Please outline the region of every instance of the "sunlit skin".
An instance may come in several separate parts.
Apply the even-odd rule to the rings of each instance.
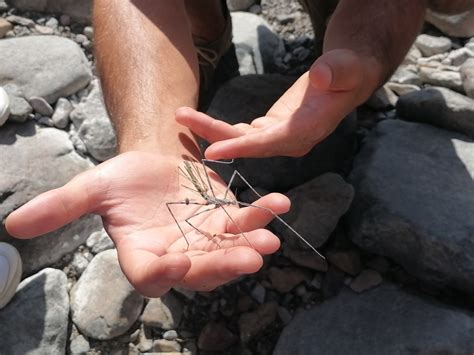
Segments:
[[[242,124],[232,126],[196,111],[199,85],[199,70],[191,33],[213,40],[222,32],[224,25],[220,0],[124,0],[118,1],[94,0],[94,16],[96,57],[107,107],[118,136],[120,155],[76,177],[64,186],[40,195],[11,214],[6,221],[6,228],[11,235],[21,238],[32,238],[54,230],[88,213],[100,214],[107,231],[117,247],[120,264],[124,273],[133,285],[146,296],[159,297],[175,285],[197,290],[211,290],[242,275],[257,272],[263,264],[263,255],[274,253],[280,246],[279,238],[262,228],[274,217],[263,209],[226,207],[251,242],[251,248],[220,208],[197,217],[194,223],[213,236],[225,236],[218,248],[216,243],[183,223],[190,248],[166,208],[166,202],[200,198],[179,184],[177,171],[184,158],[200,158],[193,132],[204,137],[212,143],[205,153],[209,159],[237,157],[302,156],[334,130],[345,115],[367,99],[389,76],[402,60],[420,30],[427,5],[435,6],[438,11],[461,11],[473,6],[473,1],[381,0],[341,0],[329,23],[324,42],[324,53],[314,64],[273,106],[265,117],[255,119],[250,125]],[[270,194],[256,202],[279,214],[287,211],[291,204],[282,194]],[[201,206],[184,206],[175,213],[180,222],[200,210]],[[217,191],[225,191],[225,185],[215,173],[211,175]]]

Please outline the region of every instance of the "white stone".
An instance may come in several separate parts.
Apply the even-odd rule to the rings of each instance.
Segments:
[[[2,126],[7,120],[10,114],[10,100],[8,95],[6,91],[1,87],[0,88],[0,126]]]
[[[441,37],[433,36],[426,34],[421,34],[416,38],[415,44],[417,47],[426,58],[430,56],[448,51],[452,47],[452,43],[450,39],[446,37]]]

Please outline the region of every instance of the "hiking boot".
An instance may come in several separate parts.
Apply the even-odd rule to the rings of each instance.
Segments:
[[[231,48],[233,44],[232,41],[232,23],[230,13],[227,6],[226,1],[222,1],[223,11],[223,15],[225,18],[225,28],[222,34],[216,39],[210,42],[204,39],[194,36],[193,37],[194,44],[197,52],[200,72],[200,87],[201,91],[208,91],[211,87],[215,72],[221,59]]]
[[[0,242],[0,309],[7,305],[14,295],[21,279],[22,271],[22,263],[20,255],[16,249],[9,244]]]

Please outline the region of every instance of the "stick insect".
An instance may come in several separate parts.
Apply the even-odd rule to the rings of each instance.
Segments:
[[[182,186],[200,195],[204,201],[200,202],[194,201],[187,198],[181,201],[169,202],[165,203],[169,212],[174,220],[185,240],[189,248],[189,243],[181,226],[172,211],[171,205],[186,205],[209,206],[209,208],[204,209],[185,219],[186,223],[200,234],[213,241],[216,235],[212,235],[205,231],[201,230],[191,223],[190,219],[219,208],[226,214],[229,219],[236,227],[239,232],[249,245],[253,247],[240,227],[231,216],[225,208],[229,206],[251,207],[261,209],[267,211],[273,215],[273,217],[283,224],[321,258],[326,258],[320,253],[302,236],[292,227],[273,211],[269,208],[263,207],[240,201],[236,199],[227,198],[234,179],[238,177],[260,198],[262,197],[244,177],[241,173],[234,169],[225,191],[223,198],[217,198],[209,177],[207,163],[232,164],[234,160],[226,161],[218,161],[206,159],[201,160],[203,166],[205,179],[201,176],[201,172],[193,161],[184,160],[184,168],[178,167],[179,174],[192,183],[193,187],[186,186]]]

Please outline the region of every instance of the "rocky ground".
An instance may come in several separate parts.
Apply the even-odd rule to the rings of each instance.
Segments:
[[[237,167],[260,190],[284,190],[293,201],[293,210],[284,218],[327,256],[327,263],[318,258],[281,225],[270,225],[284,240],[280,251],[267,259],[262,271],[205,294],[176,289],[160,299],[145,299],[134,291],[120,271],[112,244],[96,216],[88,216],[56,232],[28,242],[15,241],[0,227],[0,240],[11,242],[20,249],[24,262],[24,278],[13,301],[0,312],[0,354],[48,353],[97,354],[179,353],[188,354],[285,354],[289,353],[362,354],[470,354],[474,349],[474,302],[474,218],[474,33],[471,14],[446,19],[429,13],[429,21],[437,27],[428,24],[391,80],[352,116],[348,117],[333,135],[303,159],[238,160]],[[94,67],[92,29],[88,24],[87,1],[9,1],[10,6],[0,1],[0,81],[11,99],[11,113],[0,122],[0,219],[41,192],[62,185],[78,173],[113,156],[116,144]],[[251,1],[229,1],[234,11],[234,40],[241,76],[221,86],[208,107],[209,114],[229,120],[250,119],[263,114],[275,100],[314,59],[309,20],[297,1],[267,0],[258,5]],[[251,194],[244,190],[239,198],[250,201]]]

